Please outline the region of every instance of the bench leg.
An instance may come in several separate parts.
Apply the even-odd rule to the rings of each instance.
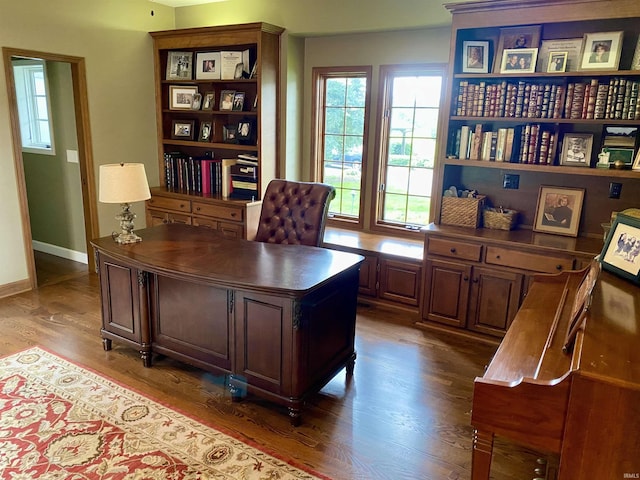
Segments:
[[[492,432],[474,430],[473,441],[472,464],[472,473],[471,480],[489,480],[492,455],[494,435]]]

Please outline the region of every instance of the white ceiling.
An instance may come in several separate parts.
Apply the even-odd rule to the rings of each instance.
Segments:
[[[153,2],[161,4],[172,7],[182,7],[196,5],[219,2],[224,0],[150,0]]]

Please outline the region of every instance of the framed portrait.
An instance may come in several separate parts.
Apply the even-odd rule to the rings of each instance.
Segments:
[[[196,52],[195,71],[195,79],[221,79],[220,68],[221,56],[220,52]]]
[[[172,120],[171,139],[184,140],[194,140],[194,131],[195,121],[191,120]]]
[[[631,70],[640,70],[640,35],[637,41],[634,54],[630,69]]]
[[[567,52],[567,58],[565,66],[565,72],[573,71],[577,71],[580,63],[580,58],[583,41],[583,36],[577,38],[557,39],[545,40],[541,40],[538,55],[538,63],[536,71],[541,72],[545,72],[548,65],[550,52]]]
[[[603,269],[610,271],[620,276],[640,284],[640,219],[635,217],[619,213],[616,217],[604,245],[600,258]]]
[[[541,30],[541,25],[502,28],[500,30],[500,34],[495,56],[494,68],[493,69],[494,73],[500,73],[501,61],[503,57],[503,51],[506,49],[537,48],[540,46]],[[533,71],[535,71],[535,62]]]
[[[583,203],[585,189],[577,188],[549,186],[540,186],[535,218],[534,221],[533,230],[537,232],[549,233],[577,237]]]
[[[618,70],[622,45],[623,31],[611,32],[585,33],[581,53],[581,60],[579,70]]]
[[[206,92],[203,97],[202,106],[202,110],[209,111],[213,110],[213,109],[215,105],[215,92]]]
[[[547,73],[560,72],[565,72],[566,68],[567,60],[568,56],[568,52],[559,52],[553,51],[549,53],[549,57],[547,66],[546,71]]]
[[[192,108],[194,97],[198,92],[198,86],[187,86],[169,85],[169,110],[191,110]]]
[[[503,49],[502,60],[500,67],[500,73],[531,73],[535,72],[538,48],[524,48],[520,49]]]
[[[223,143],[238,143],[238,135],[237,126],[233,125],[224,125],[223,128]]]
[[[640,171],[640,148],[639,148],[637,153],[636,153],[634,161],[632,166],[632,170]]]
[[[169,51],[167,57],[166,80],[192,80],[192,66],[193,52]]]
[[[213,129],[213,123],[210,121],[203,121],[200,125],[198,140],[200,142],[210,142],[212,137]]]
[[[567,166],[586,167],[590,167],[593,141],[593,134],[571,133],[564,134],[560,159],[560,165]]]
[[[237,134],[238,140],[242,143],[250,141],[252,128],[251,127],[251,122],[247,121],[239,121],[237,129]]]
[[[463,41],[463,57],[462,72],[467,73],[488,73],[489,41]]]
[[[191,108],[193,110],[200,110],[202,103],[202,95],[199,93],[194,93]]]
[[[235,111],[241,111],[243,110],[245,94],[244,92],[235,92],[233,102],[232,110]]]
[[[235,93],[237,93],[233,90],[222,90],[220,96],[219,110],[224,111],[229,110],[229,111],[233,109]]]

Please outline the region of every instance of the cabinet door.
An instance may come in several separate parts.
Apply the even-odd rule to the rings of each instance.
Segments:
[[[424,319],[462,328],[466,327],[466,319],[469,294],[469,282],[471,275],[471,267],[465,264],[435,260],[426,260],[425,265],[425,290],[422,315]]]
[[[472,271],[469,307],[468,328],[475,331],[496,336],[503,336],[516,314],[520,304],[524,275],[522,274],[481,267],[474,267]]]
[[[374,255],[365,255],[365,260],[361,265],[359,277],[359,294],[376,297],[377,293],[377,284],[378,262],[378,257]]]
[[[421,265],[413,263],[382,258],[380,264],[380,290],[379,294],[380,298],[414,306],[419,306],[419,299],[421,280]]]
[[[146,216],[147,227],[155,226],[163,224],[172,223],[178,223],[190,225],[192,223],[190,215],[179,214],[160,210],[151,209],[147,209]]]

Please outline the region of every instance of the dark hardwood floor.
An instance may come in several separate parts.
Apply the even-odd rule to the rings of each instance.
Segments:
[[[220,377],[163,357],[154,357],[153,368],[144,368],[135,350],[114,342],[112,351],[104,351],[99,332],[101,322],[98,277],[87,272],[86,265],[60,263],[59,259],[39,255],[36,262],[40,281],[38,290],[0,299],[0,355],[4,356],[34,346],[39,346],[96,371],[215,427],[237,434],[272,452],[296,461],[337,480],[414,479],[452,480],[470,478],[472,428],[469,424],[473,379],[482,373],[495,350],[495,346],[441,332],[414,328],[409,314],[365,305],[359,306],[356,339],[358,356],[353,380],[347,385],[343,371],[318,394],[309,399],[300,428],[291,427],[284,409],[254,397],[233,404]],[[537,454],[497,438],[492,473],[494,480],[532,479]]]

